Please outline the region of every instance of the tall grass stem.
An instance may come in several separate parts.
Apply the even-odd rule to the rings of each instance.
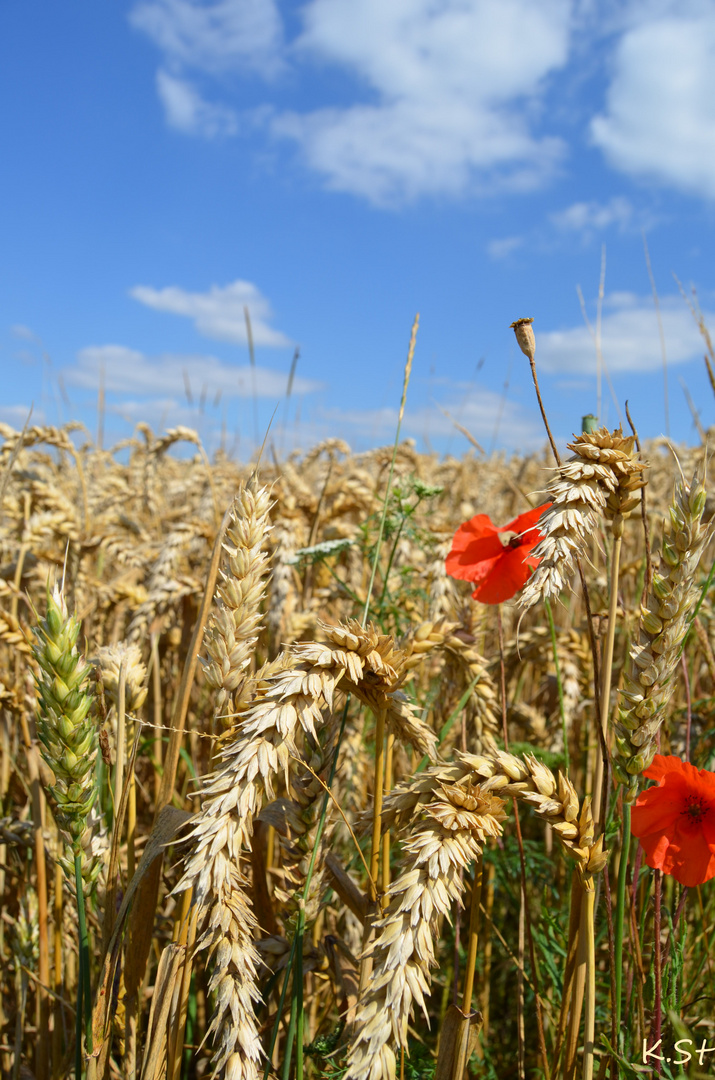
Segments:
[[[556,630],[549,598],[545,596],[544,601],[550,632],[555,670],[559,705],[559,710],[562,728],[564,751],[564,767],[567,774],[569,773],[570,765],[568,738],[564,701],[563,685],[559,663]]]
[[[389,498],[399,442],[402,421],[404,414],[407,391],[410,379],[419,323],[419,313],[414,317],[404,374],[403,387],[395,438],[390,466],[376,545],[362,619],[363,627],[367,624],[371,601],[387,515]]]
[[[622,827],[622,846],[617,885],[616,913],[614,931],[614,960],[616,987],[615,999],[612,1006],[615,1018],[616,1029],[620,1040],[620,1027],[622,1006],[623,946],[625,923],[625,904],[631,836],[630,817],[630,804],[623,798]]]

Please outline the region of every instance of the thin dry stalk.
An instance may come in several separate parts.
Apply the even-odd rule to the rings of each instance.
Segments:
[[[469,931],[461,1012],[461,1021],[457,1034],[452,1080],[463,1080],[468,1062],[472,1039],[470,1038],[473,1028],[472,1004],[478,944],[479,913],[482,891],[483,867],[482,860],[479,856],[475,862],[470,909]]]
[[[38,997],[40,1031],[49,1030],[49,1000],[46,988],[50,986],[50,973],[48,923],[48,900],[44,835],[44,814],[45,802],[40,780],[40,774],[37,750],[31,741],[29,728],[25,714],[21,713],[22,733],[26,751],[31,794],[36,878],[35,889],[37,908],[38,942],[38,972],[40,981]],[[48,1040],[42,1038],[38,1041],[35,1063],[36,1080],[49,1080]]]

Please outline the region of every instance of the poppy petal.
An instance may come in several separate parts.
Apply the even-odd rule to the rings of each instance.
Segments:
[[[697,778],[698,770],[688,762],[684,762],[678,757],[674,755],[664,755],[656,754],[651,765],[642,774],[650,779],[659,781],[668,774],[674,774],[687,775],[691,771]]]
[[[656,833],[663,833],[671,829],[683,809],[683,793],[667,795],[664,788],[654,787],[640,794],[631,811],[631,833],[643,841],[650,835]]]
[[[496,558],[503,550],[496,528],[491,522],[488,515],[478,515],[461,525],[454,536],[451,549],[446,560],[446,571],[451,576],[462,580],[475,581],[475,568],[483,561]]]
[[[697,768],[673,755],[657,755],[645,775],[659,783],[640,795],[632,812],[632,833],[639,837],[649,866],[660,869],[686,886],[699,885],[715,876],[715,774]]]
[[[667,835],[659,831],[646,836],[640,837],[640,843],[644,851],[647,865],[654,869],[662,870],[666,873],[670,872],[672,861],[670,855],[670,841]],[[666,862],[669,867],[666,869]]]
[[[530,574],[530,569],[523,559],[524,552],[523,548],[506,548],[499,559],[497,559],[491,571],[473,595],[480,602],[490,604],[497,604],[512,598],[525,584]]]
[[[700,827],[693,834],[690,830],[684,835],[677,822],[673,835],[669,837],[669,845],[663,868],[665,872],[670,874],[683,885],[691,886],[700,885],[715,875],[715,852],[708,843]]]
[[[551,507],[552,503],[547,502],[520,515],[502,529],[515,532],[520,535],[528,532],[529,536],[525,537],[525,541],[533,544],[537,542],[541,537],[538,531],[535,527],[539,519],[545,511]]]
[[[484,560],[476,564],[471,568],[471,572],[469,580],[474,584],[480,583],[491,574],[503,556],[499,555],[493,558]]]

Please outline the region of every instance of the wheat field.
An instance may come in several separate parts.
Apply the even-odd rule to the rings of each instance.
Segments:
[[[279,460],[269,453],[245,465],[205,452],[195,431],[178,427],[158,436],[145,426],[113,450],[99,449],[79,424],[0,430],[0,1067],[5,1078],[327,1078],[361,1080],[545,1076],[707,1075],[715,1046],[714,895],[708,880],[686,887],[669,872],[651,869],[629,825],[654,754],[678,756],[705,770],[715,764],[715,622],[709,576],[714,558],[705,446],[671,448],[662,440],[639,447],[621,432],[581,434],[557,471],[549,447],[527,458],[469,452],[460,458],[421,455],[408,440],[357,455],[337,438]],[[538,566],[521,596],[498,605],[475,602],[470,584],[447,575],[445,564],[457,528],[480,513],[499,526],[546,502]]]

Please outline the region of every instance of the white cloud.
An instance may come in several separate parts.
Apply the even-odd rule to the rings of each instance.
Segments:
[[[17,430],[22,430],[29,417],[30,424],[43,424],[46,418],[43,408],[36,408],[34,404],[14,405],[0,405],[0,422],[7,424]]]
[[[230,136],[236,133],[238,126],[236,112],[225,106],[204,101],[192,84],[182,78],[176,77],[160,68],[156,77],[157,90],[164,109],[167,122],[170,127],[188,134],[195,134],[210,138],[221,135]]]
[[[644,373],[662,369],[662,355],[656,314],[652,297],[641,297],[628,293],[614,293],[605,299],[602,325],[602,352],[611,374],[630,372]],[[596,356],[593,338],[584,324],[563,330],[537,333],[537,363],[542,370],[552,373],[565,372],[572,376],[596,372]],[[704,345],[691,313],[680,296],[660,297],[660,307],[669,365],[682,363],[702,357]],[[715,326],[715,314],[704,312],[706,324]]]
[[[247,344],[247,331],[244,308],[248,307],[254,344],[258,346],[281,347],[289,346],[293,343],[282,332],[272,329],[268,324],[271,317],[271,309],[267,300],[252,282],[237,280],[225,286],[212,286],[207,293],[192,293],[176,286],[157,289],[147,286],[136,286],[130,289],[130,295],[141,303],[156,310],[186,317],[193,319],[197,332],[209,338],[243,344]]]
[[[444,409],[451,415],[447,417],[437,404],[410,409],[408,405],[402,427],[402,435],[432,441],[450,439],[458,453],[459,442],[465,438],[455,427],[452,417],[468,430],[485,449],[490,446],[499,418],[497,445],[529,450],[539,447],[545,442],[544,430],[535,409],[527,410],[515,401],[503,398],[501,394],[483,387],[456,387],[452,384],[452,394],[444,401]],[[399,412],[391,406],[375,409],[359,410],[327,409],[321,414],[322,425],[327,432],[341,431],[349,442],[373,445],[393,440]],[[457,397],[456,392],[464,396]]]
[[[591,124],[592,139],[604,152],[614,166],[628,173],[657,180],[709,198],[715,198],[715,96],[712,91],[712,74],[715,67],[715,8],[710,4],[691,6],[685,14],[657,16],[632,27],[623,35],[616,49],[613,77],[608,90],[605,113],[594,118]]]
[[[523,246],[524,239],[521,235],[491,240],[487,246],[487,251],[490,257],[497,260],[506,258],[518,249]]]
[[[84,347],[77,355],[77,364],[63,370],[66,383],[85,389],[95,389],[99,386],[100,368],[104,370],[104,385],[108,392],[141,396],[165,395],[169,400],[183,396],[187,378],[194,397],[198,399],[205,387],[208,401],[219,391],[226,397],[251,397],[253,393],[253,376],[250,366],[229,364],[209,355],[183,355],[167,354],[151,357],[125,346],[109,345]],[[288,374],[256,365],[255,372],[256,396],[274,399],[284,397],[287,388]],[[311,393],[322,388],[318,382],[295,376],[292,393],[298,395]]]
[[[395,100],[405,97],[425,100],[429,97],[462,96],[478,102],[497,102],[532,92],[538,83],[551,69],[562,65],[566,59],[570,6],[567,0],[545,0],[538,6],[522,0],[503,0],[498,5],[489,0],[445,0],[437,5],[431,0],[360,0],[312,0],[303,7],[304,31],[296,47],[321,59],[347,65],[377,90]]]
[[[557,229],[567,232],[576,232],[589,235],[596,231],[601,231],[615,224],[622,230],[629,224],[633,216],[633,207],[627,198],[617,195],[604,204],[597,201],[576,202],[563,210],[551,214],[550,219]]]
[[[308,165],[323,175],[329,188],[358,194],[377,204],[389,204],[431,194],[455,195],[486,188],[526,190],[539,184],[553,171],[564,150],[560,139],[534,136],[531,127],[545,78],[567,62],[569,31],[569,0],[544,0],[539,6],[524,0],[452,0],[436,5],[430,0],[312,0],[303,9],[305,29],[294,48],[299,55],[351,69],[366,89],[370,101],[339,108],[327,107],[304,114],[293,112],[274,117],[272,132],[299,142]]]
[[[28,327],[22,324],[15,324],[11,326],[11,332],[13,336],[26,340],[34,342],[38,342],[40,340],[34,332]]]
[[[282,26],[275,0],[160,0],[140,0],[131,11],[129,18],[133,26],[148,35],[159,47],[173,66],[187,66],[213,73],[229,70],[254,70],[268,76],[280,67],[279,57],[282,35]]]
[[[268,132],[298,144],[309,167],[322,175],[328,187],[359,195],[377,204],[399,203],[428,194],[456,195],[481,190],[528,190],[542,183],[554,170],[566,150],[561,139],[538,134],[540,106],[547,78],[567,62],[571,22],[571,0],[502,0],[498,5],[491,0],[358,0],[307,0],[302,7],[303,31],[289,48],[283,44],[283,30],[276,0],[140,0],[129,15],[134,26],[148,35],[163,52],[166,64],[157,81],[169,124],[187,133],[235,133],[236,117],[227,107],[208,103],[184,77],[183,70],[192,67],[213,74],[252,71],[269,76],[286,67],[287,58],[313,68],[331,65],[355,75],[358,87],[352,102],[338,106],[329,101],[309,112],[263,110]]]

